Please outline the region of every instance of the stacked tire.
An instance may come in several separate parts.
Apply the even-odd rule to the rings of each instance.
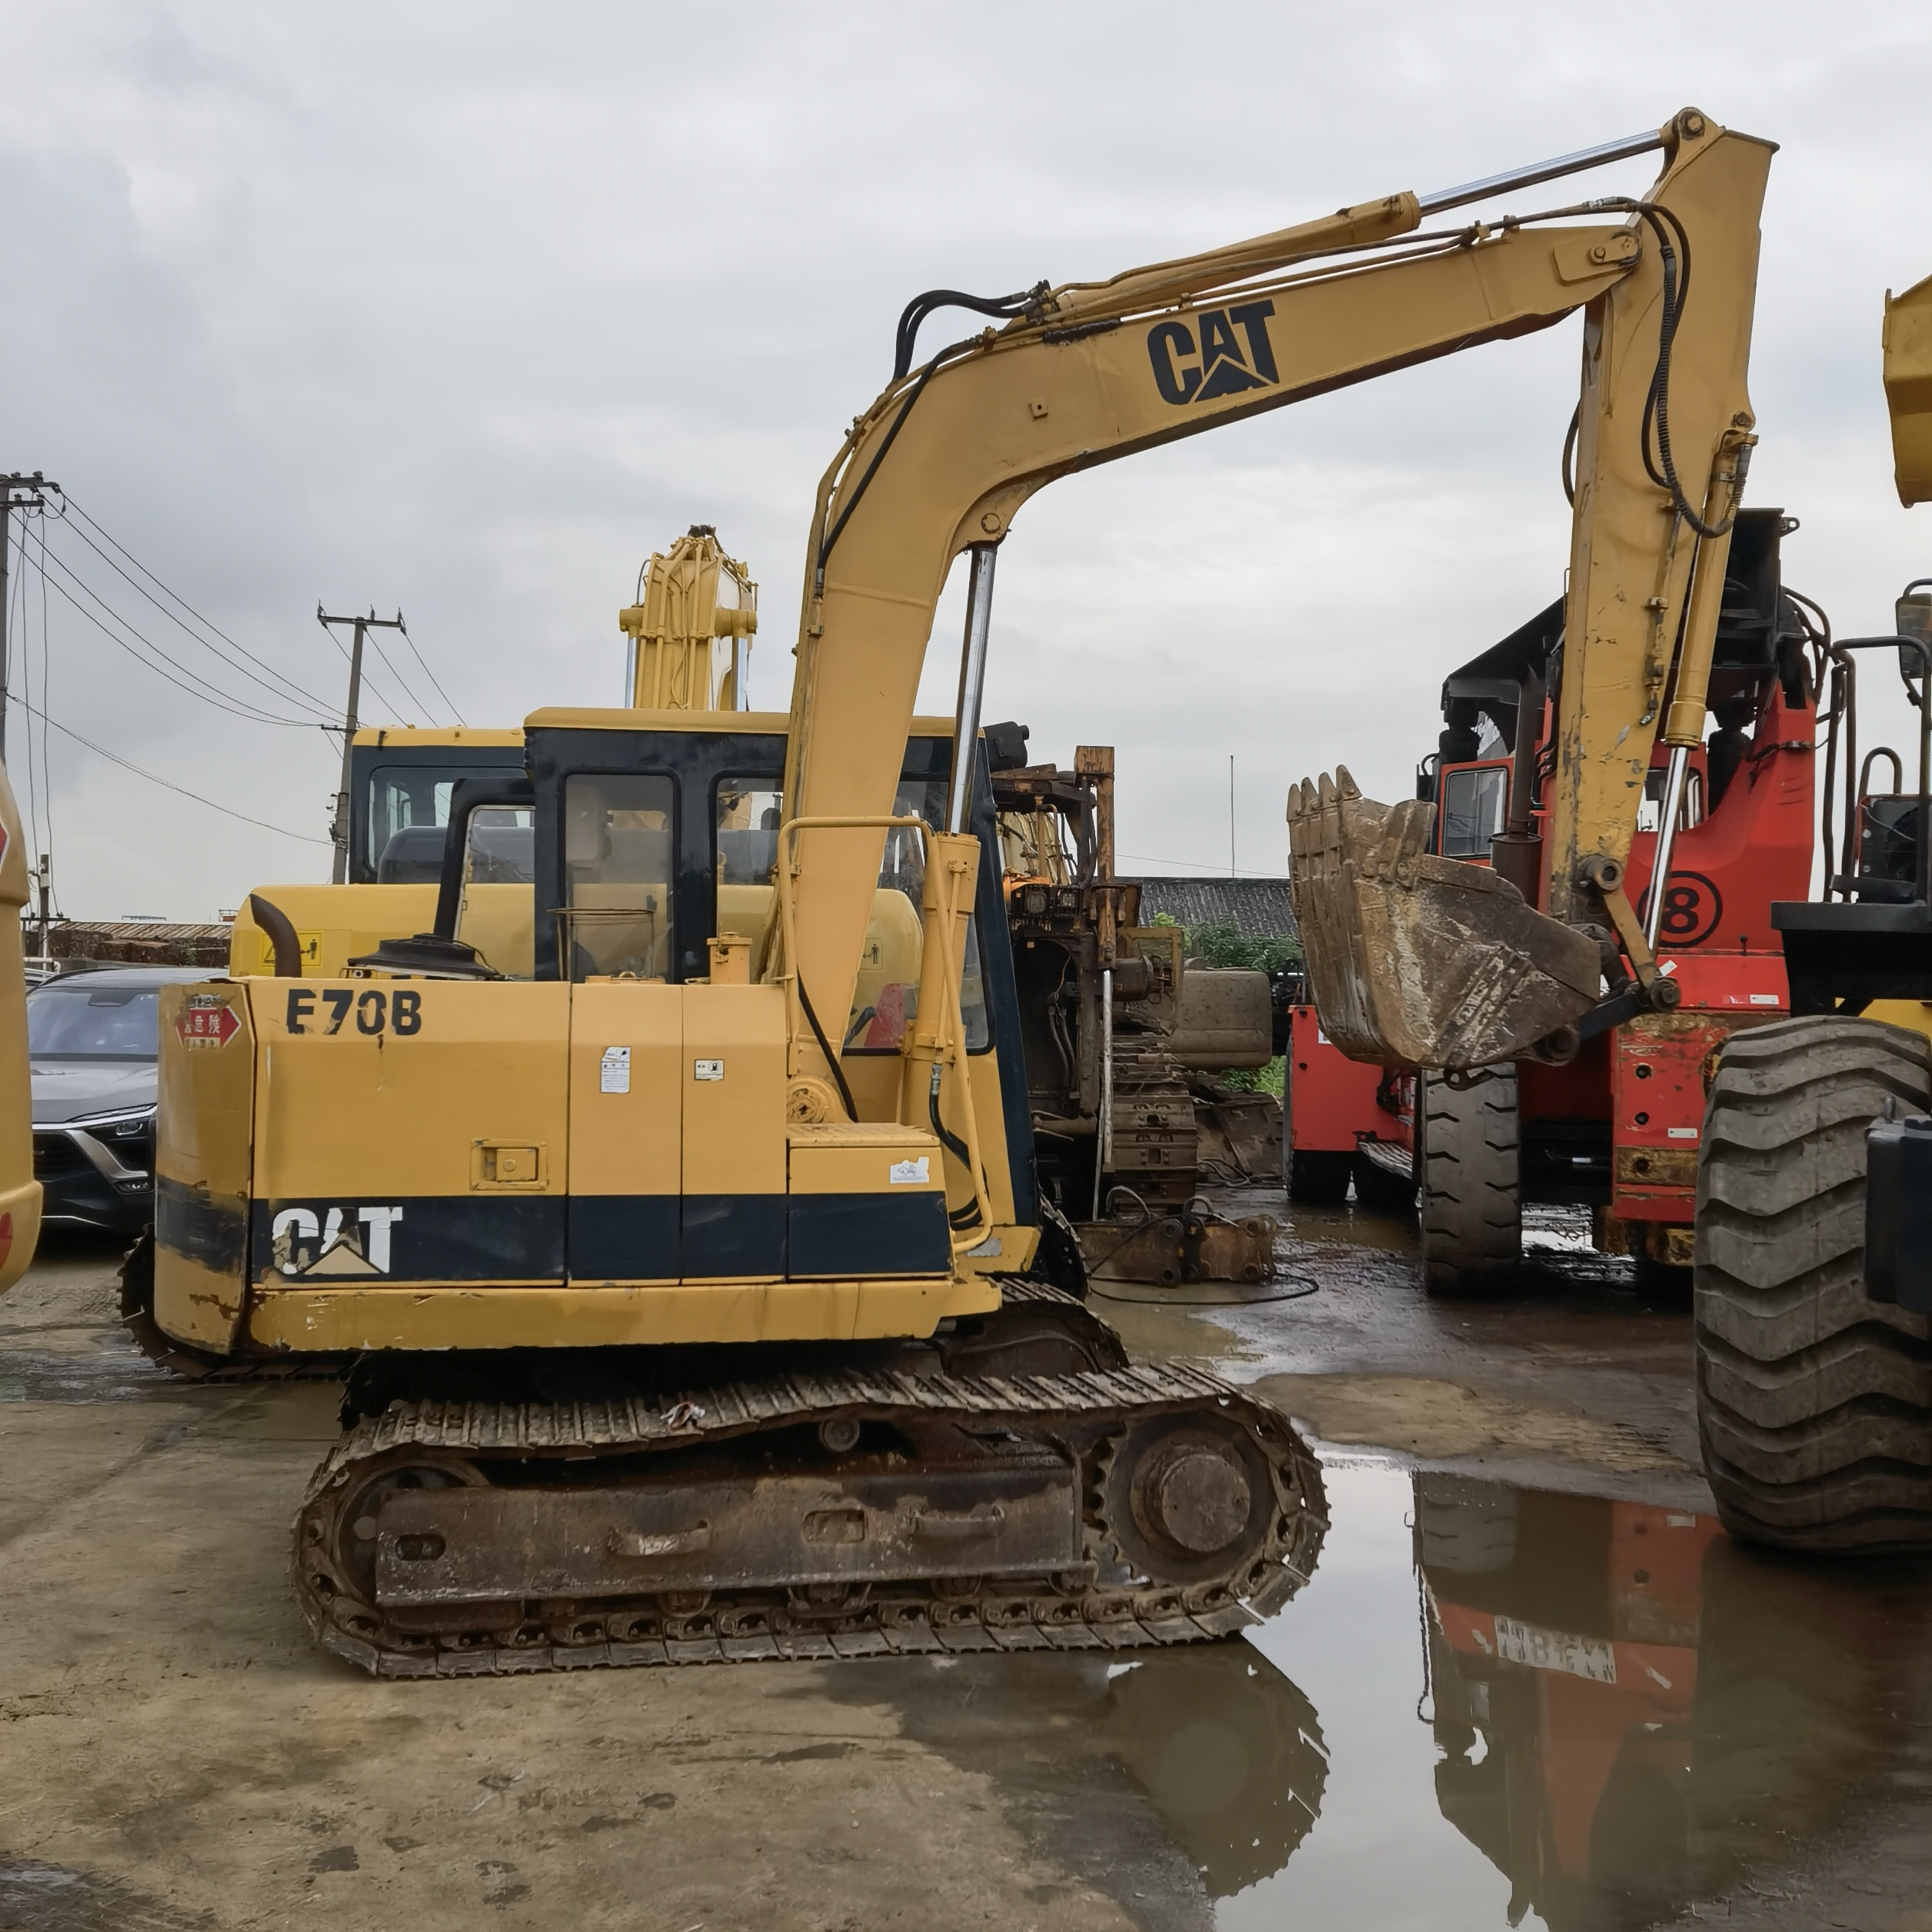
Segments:
[[[1869,1551],[1932,1546],[1932,1322],[1869,1297],[1865,1287],[1866,1131],[1876,1118],[1932,1113],[1932,1054],[1924,1036],[1876,1022],[1824,1015],[1794,1018],[1739,1034],[1727,1041],[1712,1081],[1699,1165],[1695,1272],[1695,1323],[1700,1431],[1707,1474],[1726,1528],[1739,1538],[1799,1551]]]

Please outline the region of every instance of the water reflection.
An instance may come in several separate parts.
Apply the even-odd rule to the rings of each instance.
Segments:
[[[1415,1478],[1414,1533],[1427,1639],[1427,1712],[1439,1754],[1434,1781],[1441,1814],[1510,1880],[1509,1924],[1534,1912],[1554,1932],[1641,1927],[1783,1858],[1864,1807],[1898,1762],[1893,1711],[1907,1684],[1923,1684],[1927,1663],[1923,1582],[1900,1573],[1778,1563],[1730,1544],[1714,1517],[1634,1503],[1513,1489],[1437,1474]]]
[[[1319,1814],[1328,1761],[1314,1707],[1298,1687],[1249,1644],[1236,1642],[1159,1654],[1115,1673],[1101,1719],[1103,1739],[1160,1814],[1171,1837],[1199,1872],[1211,1899],[1244,1890],[1282,1868]]]
[[[1316,1707],[1297,1684],[1252,1646],[1241,1640],[1142,1652],[998,1653],[837,1667],[826,1673],[821,1687],[837,1698],[874,1704],[886,1686],[907,1737],[996,1780],[1013,1822],[1071,1877],[1131,1904],[1135,1923],[1164,1932],[1204,1927],[1213,1902],[1254,1887],[1281,1871],[1316,1824],[1330,1771]]]

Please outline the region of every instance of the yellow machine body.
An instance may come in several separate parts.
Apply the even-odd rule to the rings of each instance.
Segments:
[[[669,711],[568,710],[535,713],[525,728],[545,770],[576,755],[594,777],[612,767],[684,774],[671,814],[712,811],[711,971],[673,984],[648,960],[578,959],[571,975],[531,976],[540,886],[465,884],[456,931],[504,979],[400,978],[347,964],[434,923],[434,887],[283,884],[258,890],[296,929],[301,976],[275,978],[272,944],[248,914],[237,921],[229,981],[164,990],[155,1317],[172,1338],[214,1354],[857,1339],[928,1334],[940,1320],[998,1306],[988,1273],[1024,1267],[1038,1237],[1018,1215],[1006,1133],[975,1131],[1007,1113],[999,1057],[904,1024],[886,1041],[874,1031],[881,1010],[918,1015],[934,908],[880,884],[841,1068],[860,1118],[844,1120],[829,1094],[790,1073],[788,988],[757,978],[782,925],[780,881],[743,878],[744,840],[761,859],[776,839],[745,821],[782,775],[783,715]],[[679,878],[648,809],[613,811],[602,842],[647,854],[657,866],[586,878],[568,840],[558,848],[582,948],[659,945],[665,922],[641,908],[693,888],[701,848]],[[940,1120],[950,1134],[980,1141],[984,1212],[968,1240],[952,1236],[948,1211],[975,1208],[971,1181],[933,1132],[922,1087],[908,1101],[907,1061],[945,1063]],[[914,719],[906,758],[929,774],[951,761],[948,721]],[[986,994],[956,934],[946,943],[976,1011]],[[971,906],[978,844],[969,838],[960,891]],[[572,798],[567,774],[545,796]]]
[[[757,586],[746,566],[724,553],[710,526],[695,525],[665,553],[654,553],[641,572],[637,601],[618,613],[619,628],[629,641],[630,661],[627,685],[635,708],[734,711],[745,708],[751,641],[757,630]]]
[[[163,989],[163,1105],[172,1127],[160,1172],[155,1315],[173,1337],[218,1353],[826,1340],[928,1333],[941,1317],[994,1306],[991,1291],[952,1275],[941,1144],[922,1127],[788,1120],[782,989],[605,980],[581,984],[251,978],[225,984]]]
[[[1882,341],[1883,378],[1887,399],[1895,461],[1895,478],[1900,502],[1907,507],[1932,498],[1932,278],[1927,278],[1895,297],[1887,292]]]
[[[29,1264],[35,1251],[41,1219],[42,1189],[33,1176],[29,1056],[27,1048],[25,974],[20,920],[29,889],[25,841],[4,768],[0,766],[0,1294],[12,1286]]]

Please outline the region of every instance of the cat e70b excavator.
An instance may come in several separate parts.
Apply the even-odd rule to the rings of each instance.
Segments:
[[[904,314],[892,382],[856,423],[821,484],[810,529],[791,714],[540,711],[527,723],[524,773],[461,787],[452,799],[434,931],[352,956],[342,974],[305,974],[295,923],[261,898],[277,971],[170,990],[164,1006],[154,1314],[165,1332],[213,1356],[354,1353],[345,1437],[319,1467],[295,1524],[298,1594],[322,1642],[385,1674],[887,1650],[1164,1643],[1227,1631],[1284,1601],[1311,1567],[1323,1523],[1318,1471],[1278,1412],[1189,1367],[1138,1367],[1078,1299],[1077,1257],[1036,1193],[980,718],[996,552],[1026,498],[1058,476],[1426,359],[1587,315],[1587,391],[1576,541],[1596,594],[1632,606],[1683,591],[1667,518],[1622,475],[1657,348],[1631,338],[1646,315],[1676,331],[1671,425],[1697,461],[1748,436],[1740,379],[1768,148],[1686,111],[1659,132],[1433,196],[1401,193],[1213,253],[993,301],[934,291]],[[461,935],[468,819],[508,803],[533,814],[536,911],[528,977],[502,977]],[[1651,195],[1431,229],[1424,218],[1607,160],[1662,148],[1665,167]],[[934,607],[954,558],[966,555],[969,593],[955,717],[912,716]],[[1537,964],[1544,981],[1597,988],[1597,944],[1561,926]],[[1004,323],[917,360],[921,324],[948,305]],[[1686,251],[1695,250],[1698,299],[1684,302]],[[851,1031],[864,1004],[896,1022]]]

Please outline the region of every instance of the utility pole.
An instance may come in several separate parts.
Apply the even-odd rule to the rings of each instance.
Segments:
[[[1229,754],[1230,864],[1231,880],[1236,873],[1234,754]]]
[[[10,641],[7,632],[10,604],[11,516],[15,508],[31,510],[45,508],[45,491],[59,495],[60,486],[35,471],[31,475],[17,472],[0,475],[0,766],[5,764],[7,711],[7,689],[10,679]]]
[[[335,845],[332,882],[338,884],[347,883],[353,742],[358,728],[365,637],[368,628],[405,628],[400,610],[395,618],[384,621],[375,617],[372,606],[368,615],[336,616],[327,615],[318,601],[318,621],[325,628],[345,624],[353,625],[350,674],[344,731],[340,784],[330,834]]]

